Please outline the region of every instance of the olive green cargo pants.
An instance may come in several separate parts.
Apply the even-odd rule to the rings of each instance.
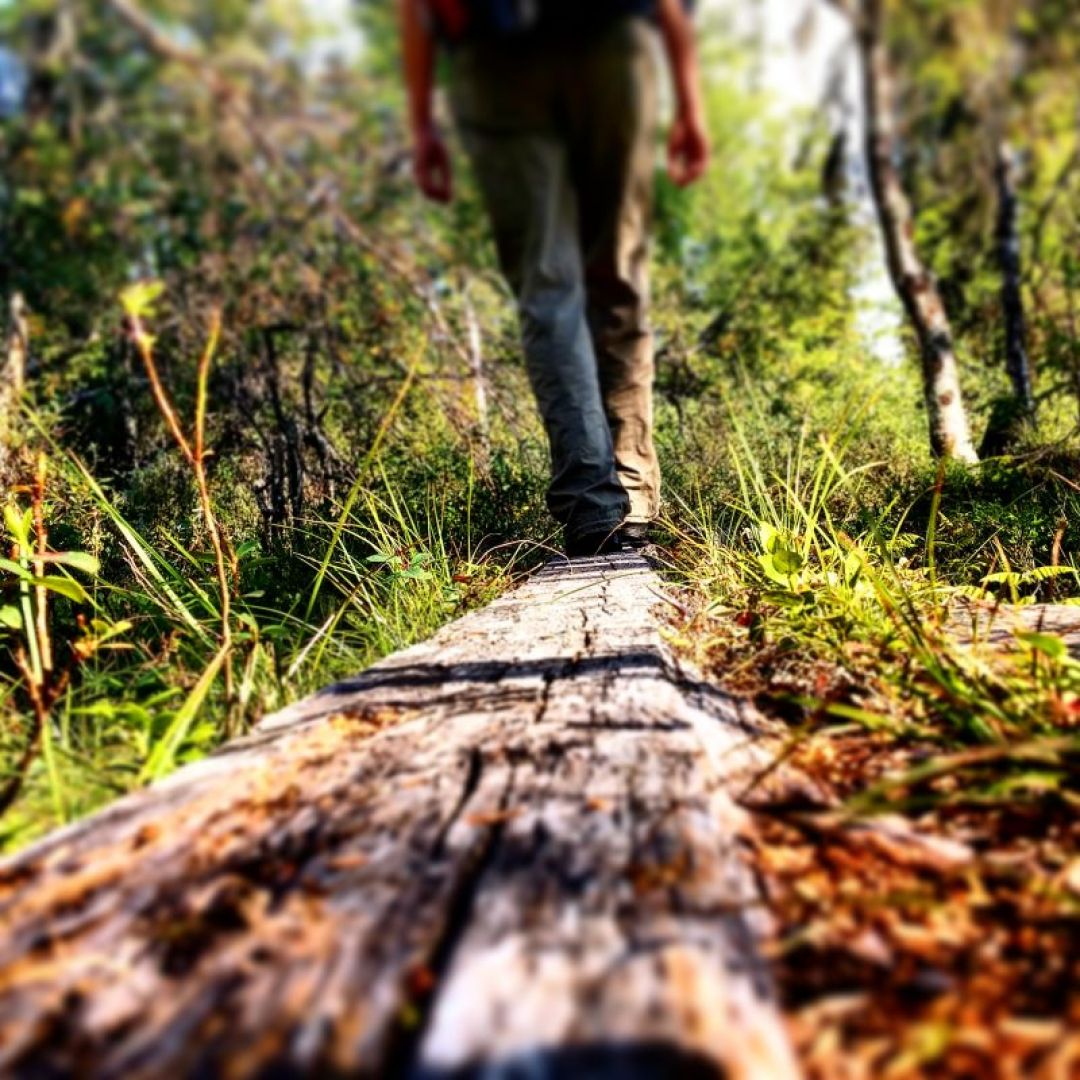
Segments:
[[[649,521],[658,512],[660,476],[652,438],[653,354],[648,321],[648,246],[657,122],[657,77],[653,26],[643,19],[627,17],[581,39],[465,43],[452,53],[451,99],[456,121],[491,219],[501,268],[516,296],[528,373],[550,443],[553,470],[547,505],[570,537],[613,529],[624,521]]]

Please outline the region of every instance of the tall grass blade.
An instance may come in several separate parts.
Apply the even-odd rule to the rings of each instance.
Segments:
[[[358,469],[356,477],[347,495],[316,576],[305,612],[305,617],[310,619],[333,556],[360,492],[370,464],[374,460],[395,417],[405,400],[418,372],[422,354],[418,350],[398,392],[382,420],[374,438]]]
[[[200,677],[195,686],[181,705],[166,731],[154,746],[138,777],[140,784],[156,780],[172,769],[175,762],[175,756],[191,727],[230,651],[229,645],[222,645]]]
[[[114,524],[145,571],[163,591],[173,605],[178,616],[205,641],[212,640],[211,636],[170,584],[159,566],[159,557],[120,513],[87,468],[75,454],[69,454],[69,459],[79,473],[99,507]]]

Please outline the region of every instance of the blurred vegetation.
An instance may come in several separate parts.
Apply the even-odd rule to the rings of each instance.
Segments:
[[[312,66],[307,49],[321,29],[290,5],[147,0],[155,42],[117,4],[16,3],[0,7],[3,34],[27,62],[28,103],[0,124],[0,296],[25,298],[29,349],[24,391],[4,424],[8,535],[0,761],[0,842],[15,845],[201,753],[278,706],[407,643],[496,592],[555,543],[541,500],[548,461],[516,347],[516,331],[476,195],[460,162],[457,200],[447,212],[426,207],[412,189],[389,3],[357,6],[365,47],[355,60]],[[944,283],[977,428],[1004,394],[987,134],[998,124],[1022,151],[1022,250],[1039,418],[1009,457],[942,475],[929,457],[916,367],[882,363],[859,325],[852,293],[880,242],[821,188],[830,135],[813,119],[777,115],[744,77],[755,53],[722,27],[711,28],[706,52],[716,167],[698,188],[678,193],[658,174],[655,276],[659,428],[673,566],[723,611],[755,611],[751,646],[768,639],[845,658],[844,641],[896,642],[882,599],[872,618],[833,563],[858,551],[865,580],[886,580],[931,620],[946,601],[942,588],[980,589],[1024,600],[1075,597],[1078,403],[1076,89],[1067,75],[1080,39],[1069,4],[979,6],[952,0],[896,6],[890,26],[903,86],[905,167],[925,252]],[[766,564],[780,549],[798,554],[800,586],[771,582]],[[942,729],[957,739],[997,737],[972,715]],[[993,64],[1013,56],[1005,84]]]

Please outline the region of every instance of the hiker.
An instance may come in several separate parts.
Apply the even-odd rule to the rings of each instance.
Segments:
[[[704,173],[708,151],[692,26],[682,0],[399,0],[416,181],[426,197],[446,203],[452,195],[451,158],[431,112],[436,45],[448,50],[452,112],[491,220],[501,268],[516,297],[528,374],[549,439],[553,472],[546,503],[563,530],[568,556],[594,556],[644,544],[659,507],[660,474],[652,437],[653,353],[648,317],[648,247],[658,109],[657,36],[670,66],[676,109],[668,140],[668,172],[675,184],[687,185]]]

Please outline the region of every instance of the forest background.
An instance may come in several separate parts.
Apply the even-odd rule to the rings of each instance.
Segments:
[[[5,307],[0,466],[6,486],[0,684],[0,846],[15,847],[203,754],[266,713],[419,638],[499,591],[558,547],[542,499],[547,463],[518,351],[513,315],[465,163],[451,208],[425,206],[411,183],[392,3],[372,0],[353,6],[355,47],[339,58],[316,6],[204,0],[5,0],[0,18],[0,291]],[[956,632],[974,605],[1075,600],[1080,519],[1080,136],[1080,17],[1070,0],[823,3],[807,2],[792,48],[811,48],[822,19],[850,19],[818,108],[778,110],[764,78],[763,19],[752,4],[704,4],[700,19],[715,163],[703,184],[678,192],[658,172],[655,271],[658,435],[667,491],[661,556],[680,591],[670,635],[712,673],[791,722],[799,754],[861,808],[979,803],[1045,837],[1076,802],[1080,672],[1061,637],[1034,628],[987,657]],[[979,465],[935,432],[935,379],[954,365]],[[867,280],[886,281],[882,250],[889,250],[896,292],[883,312]],[[1060,894],[1076,861],[1062,848],[1045,870]],[[1061,983],[1053,983],[1033,1011],[1061,1015]],[[853,73],[879,92],[849,96]]]

